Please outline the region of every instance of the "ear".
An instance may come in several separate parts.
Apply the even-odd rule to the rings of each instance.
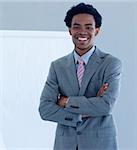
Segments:
[[[100,30],[100,28],[96,28],[95,31],[96,29],[95,33],[96,31],[95,36],[98,35],[98,34]]]
[[[71,30],[71,28],[69,28],[69,34],[72,35]]]

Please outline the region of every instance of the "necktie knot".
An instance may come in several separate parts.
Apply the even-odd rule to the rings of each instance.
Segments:
[[[80,65],[84,65],[85,64],[83,60],[82,59],[78,59],[78,64]]]

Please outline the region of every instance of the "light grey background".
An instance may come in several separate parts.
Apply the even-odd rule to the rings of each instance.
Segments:
[[[122,60],[123,66],[123,72],[121,88],[121,93],[115,108],[114,111],[115,118],[118,130],[119,144],[121,150],[133,150],[137,149],[137,115],[137,100],[136,96],[137,90],[136,86],[137,82],[136,78],[137,74],[137,58],[136,60],[137,54],[137,28],[136,30],[137,22],[137,1],[127,1],[113,2],[107,1],[101,2],[99,1],[91,3],[99,10],[103,17],[103,23],[101,31],[99,35],[96,40],[96,45],[101,49],[114,55]],[[66,10],[76,3],[80,2],[79,0],[75,1],[53,2],[39,1],[41,2],[35,1],[12,1],[0,1],[0,30],[29,30],[54,31],[66,31],[67,29],[63,22]]]

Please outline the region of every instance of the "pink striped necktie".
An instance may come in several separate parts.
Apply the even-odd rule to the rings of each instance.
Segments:
[[[81,87],[81,84],[84,73],[85,70],[84,61],[80,59],[78,59],[78,65],[77,72],[77,76],[79,84],[79,87]]]

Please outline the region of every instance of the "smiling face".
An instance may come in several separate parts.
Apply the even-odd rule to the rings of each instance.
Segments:
[[[72,36],[73,44],[74,42],[76,52],[80,55],[80,56],[84,54],[88,51],[90,50],[93,45],[93,41],[95,36],[98,34],[99,30],[99,28],[96,28],[95,25],[95,21],[93,16],[89,14],[77,14],[79,15],[75,15],[72,19],[71,26],[69,29],[70,35]]]

